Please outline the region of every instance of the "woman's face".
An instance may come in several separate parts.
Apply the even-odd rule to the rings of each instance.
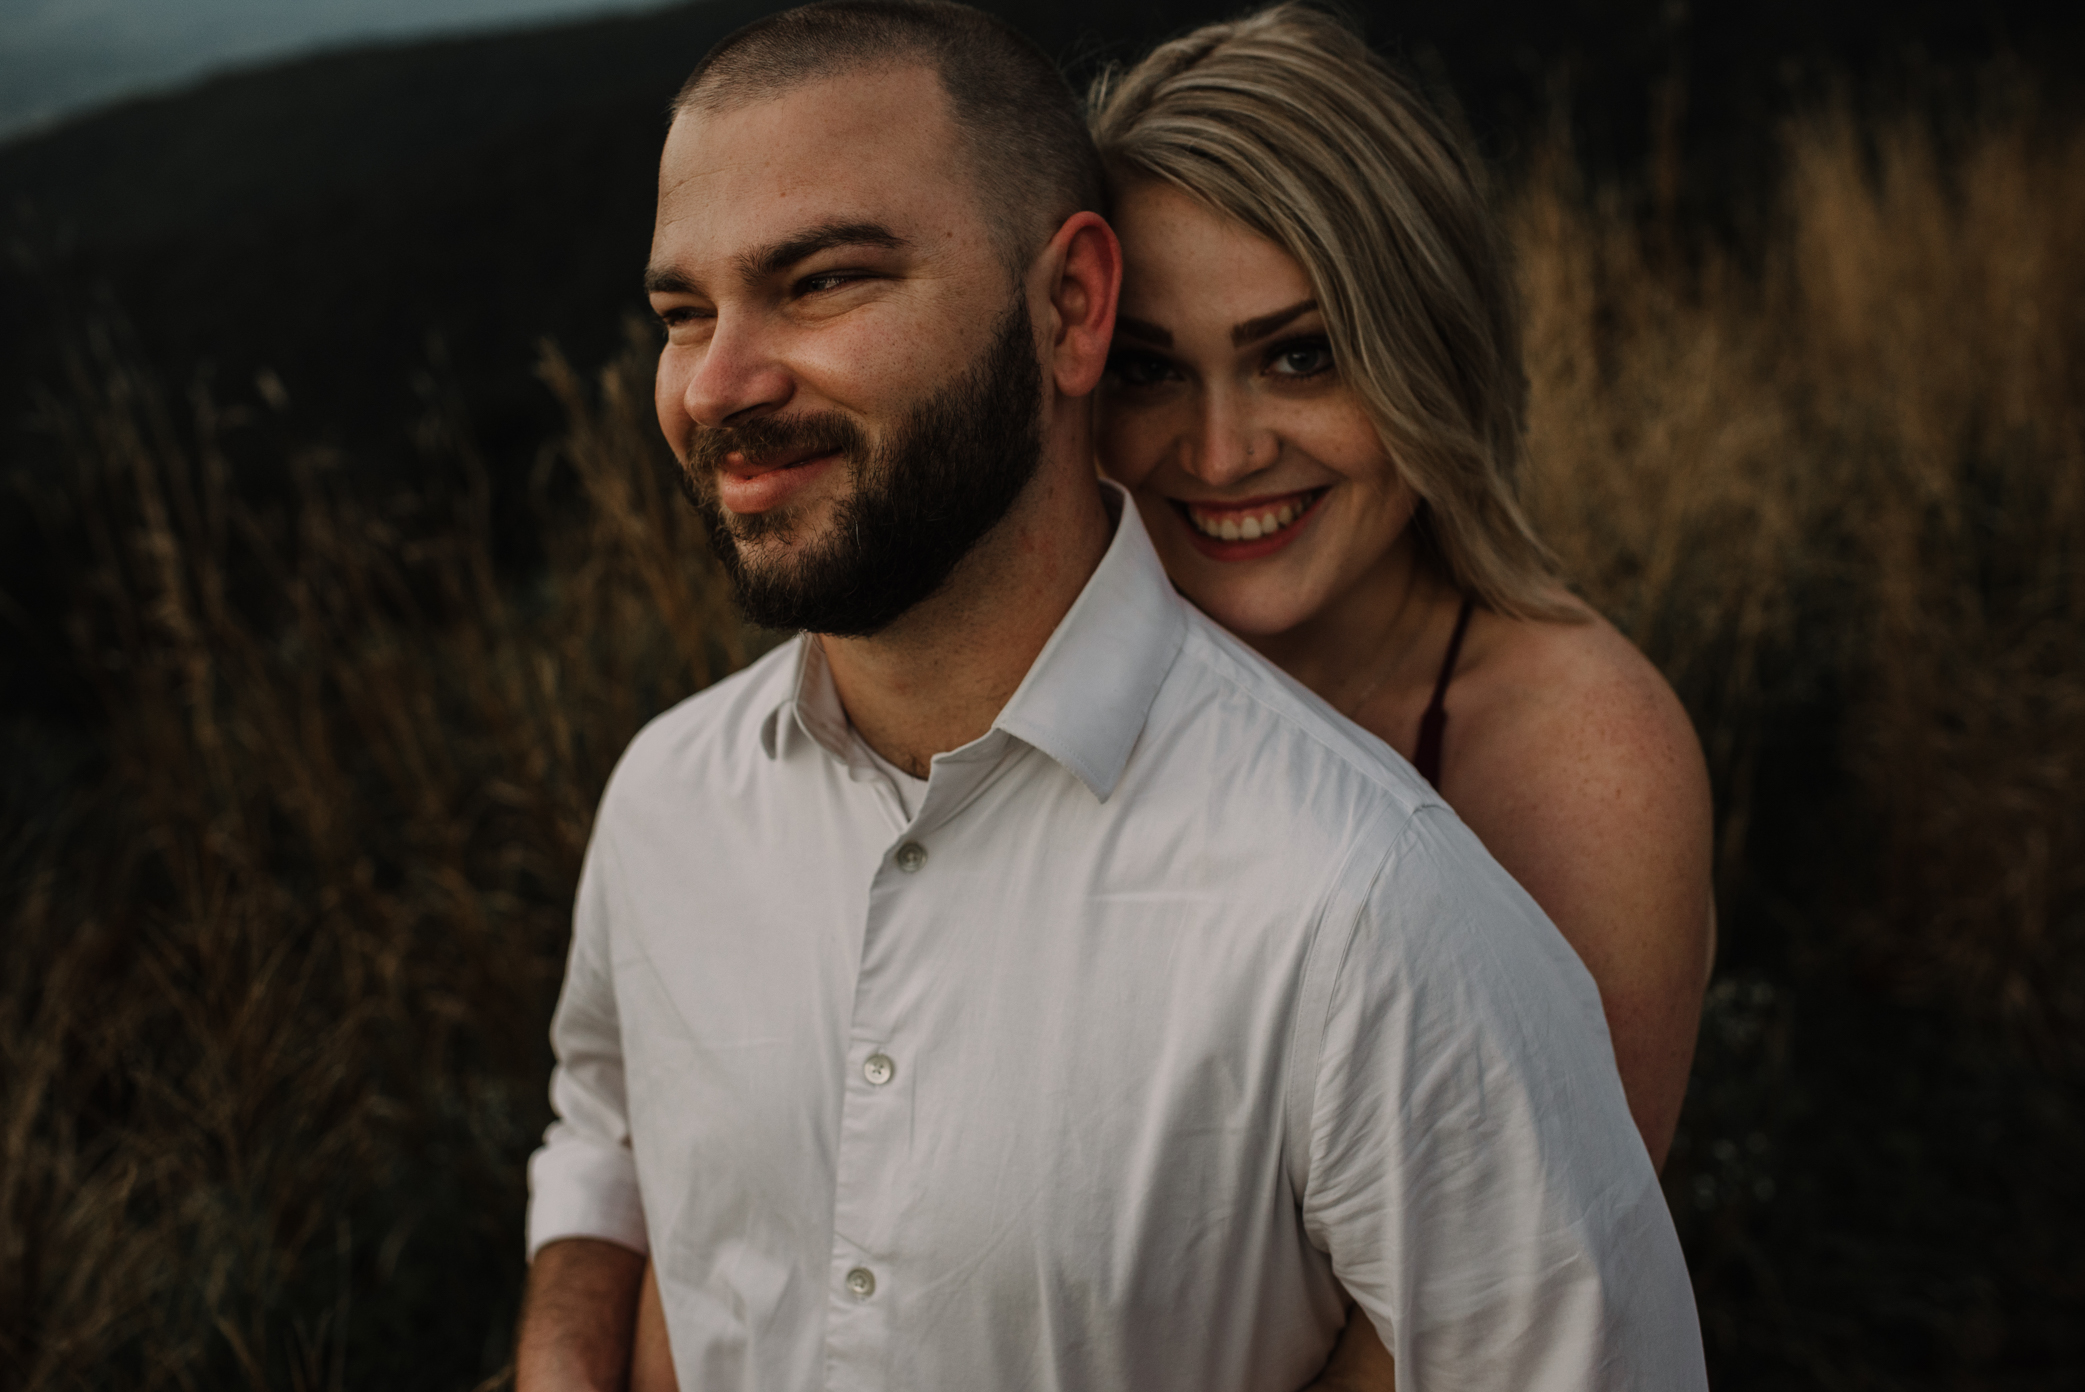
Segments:
[[[1288,253],[1167,185],[1148,182],[1125,191],[1115,222],[1125,253],[1125,279],[1100,414],[1099,451],[1103,470],[1131,489],[1169,574],[1184,593],[1220,623],[1246,636],[1271,636],[1309,619],[1387,560],[1410,519],[1414,504],[1355,392],[1341,378],[1308,278]]]

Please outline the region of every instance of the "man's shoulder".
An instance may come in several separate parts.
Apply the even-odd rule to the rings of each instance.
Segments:
[[[1135,808],[1126,814],[1151,827],[1172,818],[1191,829],[1207,874],[1264,878],[1287,886],[1283,893],[1310,895],[1372,884],[1398,844],[1433,819],[1420,814],[1447,810],[1437,795],[1388,745],[1349,720],[1213,622],[1191,610],[1181,648],[1154,703],[1126,774]]]
[[[1379,804],[1382,812],[1402,822],[1423,807],[1442,804],[1438,795],[1392,747],[1342,714],[1234,636],[1198,612],[1190,611],[1186,636],[1175,672],[1177,690],[1170,694],[1186,703],[1185,709],[1214,708],[1241,744],[1234,757],[1260,763],[1307,802],[1329,782],[1348,788],[1351,795]]]
[[[736,761],[760,750],[768,717],[792,695],[798,668],[799,642],[785,642],[740,671],[678,702],[646,723],[624,749],[603,798],[604,812],[613,802],[647,798],[675,789],[686,789],[719,761]]]

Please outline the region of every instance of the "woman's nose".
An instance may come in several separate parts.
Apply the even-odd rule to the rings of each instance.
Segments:
[[[1188,473],[1212,487],[1224,487],[1255,474],[1273,463],[1280,449],[1273,432],[1260,425],[1250,413],[1222,400],[1212,400],[1202,415],[1198,437],[1185,442],[1187,458],[1182,462]]]

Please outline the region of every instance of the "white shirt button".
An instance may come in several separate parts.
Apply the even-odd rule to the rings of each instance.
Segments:
[[[845,1282],[847,1288],[857,1299],[866,1300],[874,1294],[876,1283],[873,1273],[863,1267],[857,1267],[848,1272]]]
[[[865,1077],[870,1084],[880,1087],[890,1082],[895,1074],[895,1065],[893,1059],[880,1052],[870,1054],[864,1063],[863,1072]]]
[[[900,870],[907,873],[917,872],[927,860],[927,850],[917,841],[908,841],[898,848],[895,859]]]

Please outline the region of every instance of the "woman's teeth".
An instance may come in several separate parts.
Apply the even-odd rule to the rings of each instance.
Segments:
[[[1242,512],[1235,508],[1213,509],[1190,503],[1185,507],[1191,524],[1205,536],[1226,541],[1255,540],[1271,535],[1290,525],[1308,508],[1311,498],[1301,497],[1255,511]]]

